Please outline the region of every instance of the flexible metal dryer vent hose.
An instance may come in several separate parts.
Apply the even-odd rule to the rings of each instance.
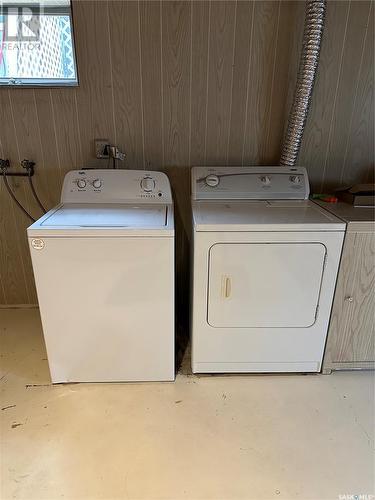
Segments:
[[[321,46],[324,24],[326,5],[326,0],[307,0],[306,5],[306,10],[302,49],[293,101],[289,116],[287,131],[283,143],[280,161],[280,165],[289,166],[294,166],[297,160],[300,148],[310,104],[312,94],[317,70]]]

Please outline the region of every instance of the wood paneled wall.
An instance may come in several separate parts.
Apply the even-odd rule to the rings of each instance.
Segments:
[[[196,164],[277,164],[296,75],[304,17],[304,1],[83,1],[75,0],[73,4],[76,46],[80,83],[78,88],[54,89],[0,89],[0,156],[10,158],[15,168],[24,157],[37,161],[35,183],[44,203],[50,208],[57,203],[64,173],[70,169],[88,166],[106,166],[106,162],[93,158],[93,138],[107,138],[127,152],[127,168],[165,168],[171,176],[185,224],[188,226],[189,166]],[[370,179],[373,167],[374,143],[374,4],[370,1],[328,1],[327,20],[318,78],[299,163],[308,167],[313,189],[320,191],[341,185]],[[0,304],[17,304],[37,303],[25,233],[28,221],[12,203],[1,185],[0,192]],[[23,179],[12,180],[12,187],[35,216],[40,214]]]

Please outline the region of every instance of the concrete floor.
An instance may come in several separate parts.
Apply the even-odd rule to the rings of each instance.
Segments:
[[[374,375],[370,372],[335,373],[329,376],[314,375],[192,376],[185,367],[174,383],[132,384],[76,384],[51,387],[38,310],[0,310],[1,370],[1,498],[34,499],[187,499],[191,500],[280,499],[339,499],[339,495],[374,494]]]

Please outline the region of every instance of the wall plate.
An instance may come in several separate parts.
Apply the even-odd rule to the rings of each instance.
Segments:
[[[95,154],[96,158],[101,159],[108,159],[109,157],[109,149],[108,147],[108,152],[105,153],[105,148],[110,144],[108,139],[96,139],[94,140],[95,146]]]

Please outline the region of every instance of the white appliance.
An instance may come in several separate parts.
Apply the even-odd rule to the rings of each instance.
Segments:
[[[192,172],[193,253],[192,299],[192,372],[316,372],[320,371],[342,245],[345,225],[342,221],[308,200],[309,188],[307,172],[304,168],[282,167],[193,167]]]
[[[67,173],[62,188],[61,203],[28,228],[27,232],[36,284],[52,382],[174,381],[174,225],[173,204],[169,181],[165,173],[130,170],[78,170]]]

